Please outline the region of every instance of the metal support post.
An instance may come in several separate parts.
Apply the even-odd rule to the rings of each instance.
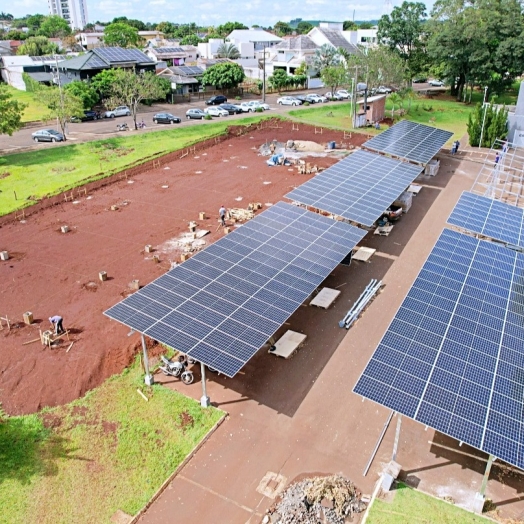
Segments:
[[[402,417],[400,413],[398,413],[398,416],[396,430],[394,444],[392,456],[392,460],[395,461],[397,456],[398,446],[400,434],[401,425]]]
[[[149,386],[153,385],[154,381],[154,377],[150,374],[149,369],[149,364],[146,345],[145,338],[143,334],[141,334],[141,338],[143,353],[144,361],[145,379],[145,384]]]
[[[479,148],[479,150],[482,146],[482,142],[483,138],[486,115],[487,112],[485,104],[486,104],[486,99],[488,87],[486,86],[485,85],[484,92],[483,105],[484,113],[483,120],[480,137]]]
[[[200,403],[202,407],[209,407],[210,405],[210,399],[207,395],[206,384],[206,376],[205,367],[204,363],[201,362],[201,369],[202,391],[202,396],[200,400]]]
[[[263,49],[263,87],[262,100],[264,104],[266,100],[266,46],[264,46]]]
[[[493,455],[489,455],[489,458],[486,467],[481,487],[479,492],[482,497],[484,497],[492,465],[495,458]]]

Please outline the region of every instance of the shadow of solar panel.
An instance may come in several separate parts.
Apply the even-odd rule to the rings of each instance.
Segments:
[[[524,217],[524,209],[499,201],[464,191],[447,221],[447,222],[460,228],[520,247],[524,247],[523,223]]]
[[[390,128],[364,143],[363,147],[371,150],[389,154],[424,164],[428,163],[440,150],[444,145],[453,135],[453,133],[432,127],[405,120],[396,124]]]
[[[519,467],[524,449],[524,434],[522,430],[522,415],[524,407],[524,347],[518,341],[524,337],[524,323],[512,324],[509,320],[508,310],[513,302],[524,303],[524,296],[518,270],[524,262],[524,256],[500,245],[466,236],[454,231],[444,230],[394,319],[354,388],[354,392],[410,417],[439,431]],[[436,254],[444,261],[440,266],[428,264]],[[473,268],[484,267],[484,279],[478,278]],[[442,277],[449,268],[453,268],[454,279]],[[494,276],[497,282],[497,290],[491,289],[490,282]],[[450,282],[455,282],[455,289],[449,290]],[[497,297],[496,305],[491,297]],[[457,257],[461,263],[454,264]]]
[[[129,326],[182,351],[227,375],[242,366],[278,329],[353,247],[363,238],[365,232],[344,223],[340,223],[289,204],[278,203],[184,263],[168,272],[109,310],[124,323],[128,319],[133,319]],[[252,237],[257,247],[244,245],[244,241]],[[198,347],[198,357],[192,352]]]

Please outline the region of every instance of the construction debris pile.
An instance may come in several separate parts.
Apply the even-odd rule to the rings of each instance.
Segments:
[[[316,524],[320,523],[335,524],[345,524],[352,521],[353,514],[360,513],[365,510],[365,504],[361,499],[361,494],[356,488],[351,481],[339,475],[334,476],[309,478],[293,484],[280,495],[280,500],[275,507],[271,508],[263,521],[264,523],[279,524]]]

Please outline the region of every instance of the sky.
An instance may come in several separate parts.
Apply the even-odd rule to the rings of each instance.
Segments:
[[[360,21],[377,19],[385,13],[386,0],[372,0],[339,4],[336,0],[251,0],[247,2],[238,0],[201,0],[193,3],[168,0],[86,0],[89,22],[102,21],[109,21],[119,16],[150,22],[170,21],[177,23],[193,22],[205,26],[216,26],[228,21],[237,21],[249,26],[256,24],[266,27],[272,26],[278,21],[288,22],[293,19],[342,21],[354,19]],[[1,9],[19,17],[28,14],[48,14],[47,4],[39,0],[19,0],[9,9]],[[401,0],[390,0],[390,6],[400,5]],[[429,11],[433,4],[432,0],[426,3]]]

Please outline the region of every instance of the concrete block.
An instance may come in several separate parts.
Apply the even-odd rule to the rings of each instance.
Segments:
[[[206,218],[205,212],[199,212],[199,219],[201,220],[205,220]]]
[[[131,289],[135,290],[139,290],[140,288],[139,280],[135,279],[136,280],[132,280],[129,286],[130,286]]]
[[[485,497],[478,492],[475,495],[472,506],[472,510],[473,512],[478,514],[482,514],[485,502]]]
[[[33,324],[33,320],[34,321],[32,312],[28,312],[30,311],[23,313],[23,319],[25,324],[29,325]]]
[[[103,282],[107,280],[107,272],[103,271],[102,271],[100,272],[99,273],[99,280]]]
[[[0,260],[5,261],[7,261],[9,259],[9,255],[7,251],[1,251],[0,254]]]
[[[158,263],[160,262],[160,258],[159,255],[153,255],[152,259],[154,263]]]
[[[224,230],[224,234],[226,234],[230,233],[231,229],[229,227],[225,227]]]
[[[62,226],[61,227],[61,231],[62,233],[66,233],[69,232],[69,227],[66,225]]]

